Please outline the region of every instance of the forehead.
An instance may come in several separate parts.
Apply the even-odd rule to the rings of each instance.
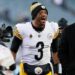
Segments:
[[[43,9],[41,10],[40,10],[38,14],[41,14],[46,13],[47,15],[47,11]]]

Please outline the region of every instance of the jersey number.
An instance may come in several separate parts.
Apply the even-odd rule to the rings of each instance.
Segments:
[[[38,50],[38,52],[40,52],[40,56],[37,55],[35,55],[35,58],[36,60],[41,60],[43,56],[43,48],[44,48],[44,43],[43,42],[39,42],[36,44],[36,48],[39,48]],[[41,46],[41,47],[40,46]],[[40,47],[40,48],[39,47]]]

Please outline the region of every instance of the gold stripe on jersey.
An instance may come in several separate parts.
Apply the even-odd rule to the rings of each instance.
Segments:
[[[17,27],[15,27],[13,31],[13,35],[20,39],[21,41],[23,38],[17,29]]]
[[[54,33],[54,35],[53,39],[54,39],[58,36],[59,32],[59,28],[57,31],[57,32]]]
[[[20,75],[29,75],[24,71],[24,67],[23,63],[20,63]]]
[[[31,13],[37,6],[41,5],[41,3],[37,3],[33,5],[31,5],[30,9]]]
[[[48,74],[45,75],[52,75],[52,74],[51,70]]]

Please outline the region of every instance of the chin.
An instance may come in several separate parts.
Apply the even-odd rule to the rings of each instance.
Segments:
[[[40,24],[45,25],[46,22],[43,22]]]
[[[41,28],[44,28],[45,26],[45,24],[42,24]]]

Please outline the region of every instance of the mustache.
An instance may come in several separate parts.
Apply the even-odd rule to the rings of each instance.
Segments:
[[[41,17],[41,20],[46,20],[48,18],[44,17]]]

